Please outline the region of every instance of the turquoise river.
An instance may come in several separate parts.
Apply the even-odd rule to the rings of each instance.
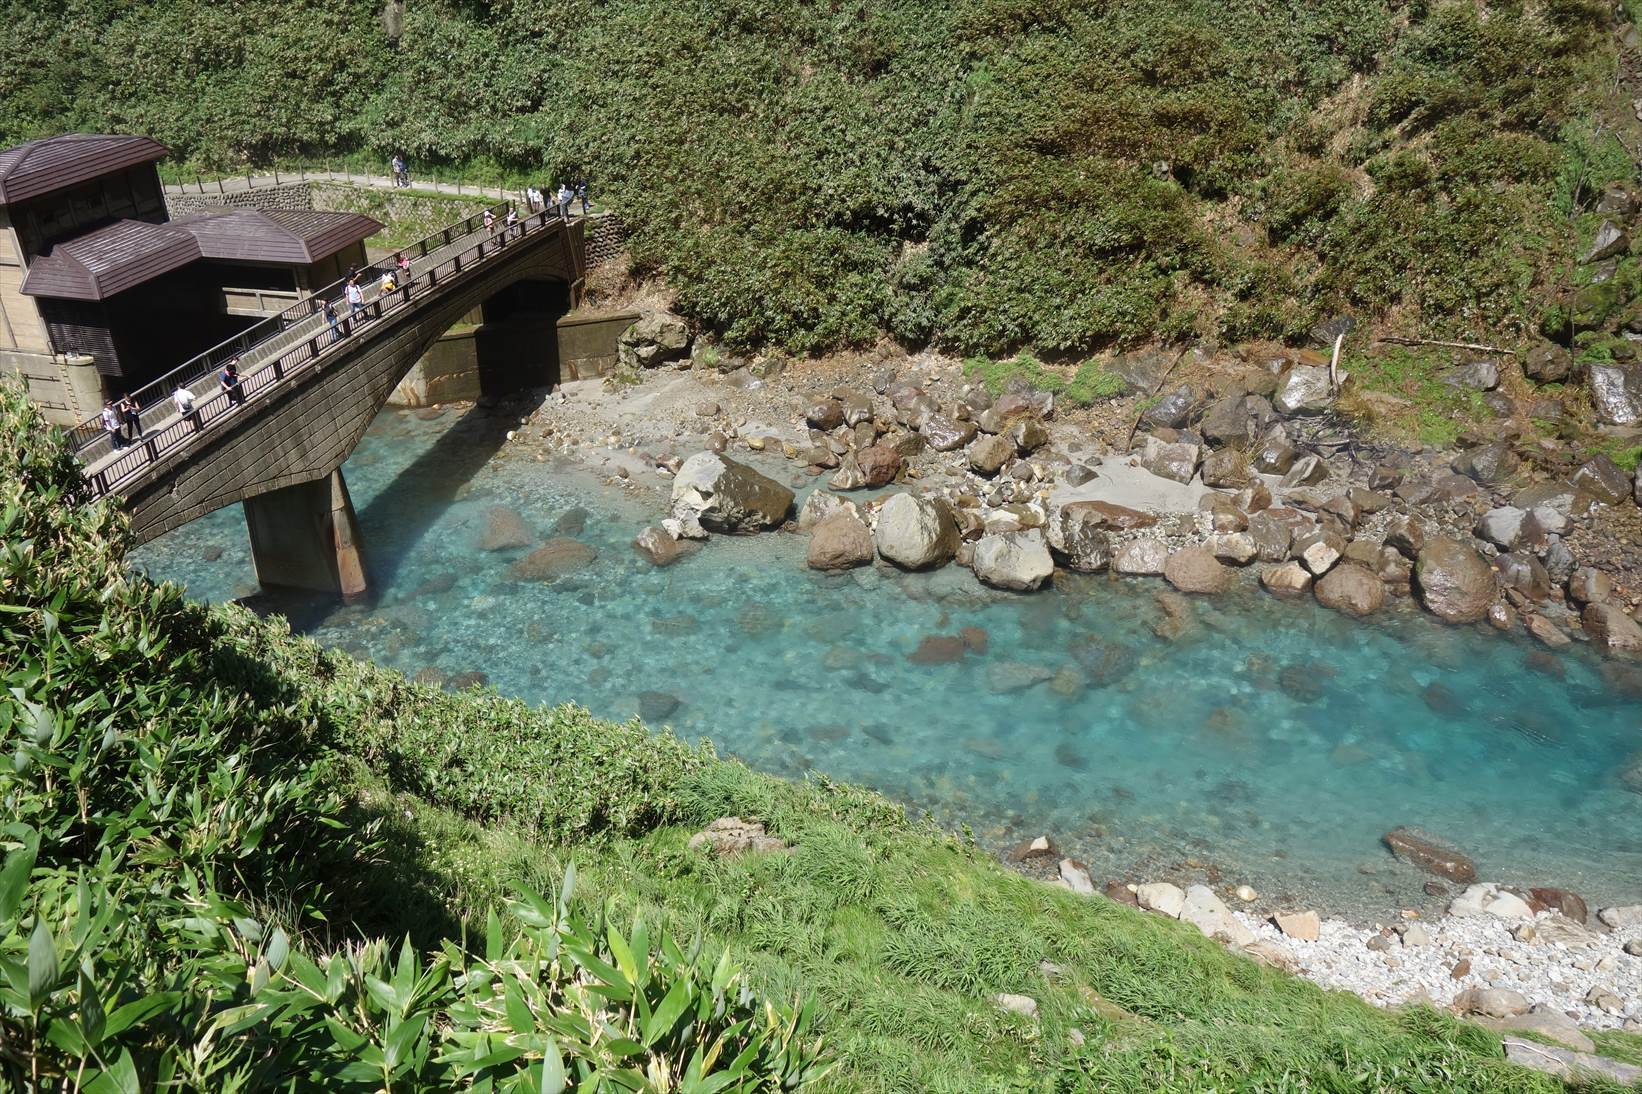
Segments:
[[[1155,582],[1074,576],[1029,597],[987,593],[961,568],[914,576],[874,567],[832,577],[806,571],[802,536],[723,537],[668,569],[655,569],[629,546],[635,531],[660,517],[666,498],[658,489],[616,488],[571,462],[502,456],[507,421],[475,411],[432,419],[386,411],[346,466],[376,586],[368,605],[286,598],[275,605],[313,638],[406,671],[444,678],[480,671],[496,691],[550,704],[572,700],[613,719],[636,715],[779,775],[821,774],[867,784],[995,848],[1046,831],[1102,879],[1197,875],[1249,883],[1266,895],[1366,919],[1424,902],[1425,876],[1390,859],[1379,838],[1396,825],[1416,825],[1453,841],[1475,858],[1484,880],[1573,888],[1595,904],[1642,899],[1642,795],[1625,790],[1617,775],[1642,747],[1642,670],[1606,662],[1579,649],[1547,655],[1522,637],[1440,625],[1412,610],[1358,623],[1310,604],[1280,603],[1253,590],[1197,603],[1185,633],[1162,639]],[[235,505],[140,549],[136,565],[212,600],[256,592],[242,515]],[[486,553],[476,546],[487,509],[513,507],[542,538],[569,532],[598,552],[591,565],[549,584],[510,581],[507,567],[522,551]],[[908,659],[924,636],[982,628],[986,650],[934,665]],[[785,464],[763,467],[805,489]]]

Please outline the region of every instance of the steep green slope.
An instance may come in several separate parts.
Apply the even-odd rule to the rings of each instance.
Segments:
[[[633,254],[643,268],[665,272],[687,310],[737,343],[817,349],[892,335],[972,351],[1073,352],[1156,336],[1291,336],[1339,308],[1392,316],[1409,330],[1509,338],[1539,323],[1542,292],[1573,246],[1569,215],[1615,173],[1630,173],[1629,155],[1595,121],[1613,83],[1617,54],[1611,6],[1594,0],[1331,0],[1275,6],[1254,0],[1117,0],[1096,4],[1033,0],[855,0],[852,4],[506,0],[491,4],[410,0],[391,41],[377,0],[251,0],[231,6],[192,0],[4,0],[0,23],[0,138],[82,127],[148,131],[207,169],[334,152],[391,153],[539,179],[583,172],[634,229]]]
[[[415,1089],[555,1090],[555,1060],[578,1089],[763,1090],[813,1079],[834,1090],[1336,1090],[1553,1091],[1556,1082],[1504,1063],[1496,1037],[1425,1008],[1389,1014],[1230,954],[1184,924],[1025,879],[868,792],[827,782],[783,783],[634,724],[603,724],[577,708],[538,709],[478,692],[453,695],[317,646],[239,608],[204,608],[122,570],[123,519],[87,499],[69,456],[12,387],[0,384],[0,728],[11,762],[0,767],[0,1086],[48,1090]],[[791,849],[724,860],[685,846],[689,831],[725,813],[760,819]],[[1008,1013],[992,1001],[1002,991],[1038,1000],[1035,1020]],[[698,1061],[730,1087],[691,1081]],[[559,886],[576,863],[581,884]]]

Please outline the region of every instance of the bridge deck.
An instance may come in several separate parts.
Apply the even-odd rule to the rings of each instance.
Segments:
[[[444,241],[412,259],[410,284],[384,296],[376,283],[366,287],[364,309],[351,316],[345,303],[338,308],[338,324],[330,331],[318,306],[325,293],[305,298],[268,325],[264,335],[238,352],[241,399],[248,399],[349,351],[352,343],[376,321],[440,297],[440,279],[476,267],[527,238],[568,226],[554,210],[524,217],[510,230],[499,215],[491,231],[476,217],[460,223],[466,230],[439,235]],[[210,350],[144,390],[158,395],[143,411],[141,438],[114,449],[111,435],[97,428],[85,436],[78,451],[95,494],[102,497],[137,479],[149,465],[187,445],[234,416],[239,407],[219,385],[217,368],[206,361]],[[169,396],[178,384],[188,387],[197,400],[192,414],[180,416]],[[219,352],[216,365],[226,359]]]

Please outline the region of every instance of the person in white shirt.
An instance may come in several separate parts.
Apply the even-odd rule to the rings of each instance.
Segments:
[[[126,442],[122,431],[123,425],[119,413],[116,409],[112,400],[107,400],[101,412],[101,420],[104,428],[109,437],[113,449],[117,450],[124,449]]]
[[[189,389],[180,383],[173,393],[172,397],[179,415],[185,417],[194,411],[194,397]]]

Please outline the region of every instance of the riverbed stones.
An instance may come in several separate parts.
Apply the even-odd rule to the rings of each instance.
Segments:
[[[1154,475],[1182,483],[1190,483],[1195,476],[1202,457],[1202,448],[1197,445],[1183,442],[1167,443],[1154,436],[1148,436],[1139,454],[1139,463]]]
[[[480,550],[495,551],[520,548],[535,542],[535,537],[521,516],[514,510],[506,506],[497,505],[487,508],[484,518],[485,522],[479,541]]]
[[[1590,1075],[1596,1075],[1622,1087],[1631,1086],[1642,1081],[1642,1066],[1620,1062],[1600,1055],[1547,1045],[1539,1042],[1515,1037],[1507,1037],[1501,1042],[1506,1059],[1513,1063],[1539,1071],[1565,1081],[1574,1081]]]
[[[1618,505],[1630,498],[1632,491],[1631,476],[1618,468],[1606,454],[1598,454],[1580,466],[1570,478],[1570,484],[1599,501],[1611,505]]]
[[[659,525],[650,525],[643,529],[633,540],[633,546],[641,556],[657,567],[664,567],[672,564],[684,556],[691,548],[686,542],[675,538]]]
[[[1408,827],[1400,827],[1384,834],[1382,840],[1397,858],[1427,872],[1456,883],[1465,884],[1475,883],[1477,876],[1475,864],[1468,856],[1427,833]]]
[[[628,327],[617,338],[618,363],[627,369],[652,368],[687,357],[690,341],[688,328],[683,319],[665,312],[647,313]]]
[[[1581,1052],[1592,1052],[1595,1048],[1594,1042],[1580,1030],[1577,1024],[1566,1015],[1541,1005],[1535,1005],[1526,1013],[1503,1018],[1480,1018],[1478,1022],[1488,1028],[1500,1031],[1530,1032],[1552,1040],[1570,1049]]]
[[[576,540],[565,537],[554,537],[511,564],[508,572],[511,579],[517,581],[553,581],[590,564],[597,558],[594,549]]]
[[[1316,455],[1304,455],[1297,460],[1282,477],[1280,484],[1282,489],[1289,490],[1299,487],[1315,485],[1324,481],[1328,475],[1327,465]]]
[[[1534,916],[1533,910],[1527,902],[1517,895],[1490,883],[1471,884],[1448,905],[1448,913],[1452,916],[1487,916],[1510,921],[1532,921]]]
[[[1206,885],[1191,885],[1186,891],[1179,917],[1184,922],[1188,922],[1197,927],[1206,937],[1238,946],[1250,945],[1257,940],[1253,932],[1234,916],[1225,903]]]
[[[918,570],[944,565],[956,553],[960,536],[952,510],[945,500],[934,496],[899,493],[890,496],[879,508],[874,536],[879,553],[887,560],[903,569]]]
[[[975,544],[972,567],[977,579],[990,586],[1013,591],[1031,591],[1040,587],[1052,576],[1054,565],[1043,532],[1037,528],[1021,531],[985,535]]]
[[[805,411],[805,418],[808,425],[815,429],[829,432],[844,424],[843,406],[838,400],[828,397],[815,401]]]
[[[1070,858],[1061,858],[1059,865],[1059,876],[1062,883],[1073,892],[1092,896],[1095,891],[1092,879],[1086,865],[1078,860]]]
[[[1262,567],[1260,580],[1263,587],[1273,595],[1286,599],[1296,599],[1306,594],[1312,583],[1312,576],[1298,561],[1290,561]]]
[[[1111,547],[1105,514],[1092,502],[1072,502],[1051,512],[1046,529],[1048,545],[1055,557],[1070,569],[1081,572],[1098,572],[1106,569],[1111,559]]]
[[[1598,364],[1594,363],[1588,366],[1588,385],[1593,406],[1600,421],[1610,425],[1632,425],[1642,421],[1642,365]]]
[[[1298,449],[1283,436],[1266,438],[1252,453],[1250,462],[1254,470],[1264,474],[1284,475],[1290,471],[1300,456]]]
[[[854,503],[835,494],[821,490],[815,490],[808,495],[800,508],[797,520],[799,530],[803,532],[812,531],[814,527],[827,517],[836,512],[843,511],[854,513],[859,512]]]
[[[1259,548],[1253,537],[1247,531],[1239,531],[1214,536],[1209,545],[1217,559],[1226,564],[1237,566],[1247,566],[1259,557]]]
[[[1318,913],[1311,910],[1293,913],[1278,913],[1272,917],[1273,924],[1287,937],[1304,941],[1316,941],[1320,934],[1321,922]]]
[[[1597,603],[1605,603],[1613,596],[1613,589],[1611,580],[1607,574],[1592,567],[1579,567],[1569,576],[1567,584],[1568,599],[1581,606]]]
[[[807,564],[810,568],[823,571],[836,571],[870,563],[874,556],[874,543],[872,534],[863,520],[854,512],[839,510],[829,515],[814,526],[807,552]]]
[[[1581,622],[1587,636],[1603,651],[1612,655],[1630,658],[1642,657],[1642,625],[1619,608],[1611,604],[1588,604],[1581,615]]]
[[[1334,395],[1326,366],[1294,365],[1281,379],[1272,404],[1279,413],[1287,417],[1322,414],[1333,405]]]
[[[1165,562],[1163,574],[1167,581],[1182,592],[1204,594],[1222,594],[1231,587],[1234,579],[1234,571],[1222,564],[1210,549],[1202,546],[1188,546],[1172,553]]]
[[[1247,483],[1249,478],[1247,458],[1241,453],[1229,447],[1210,452],[1203,460],[1201,466],[1202,481],[1207,486],[1221,488],[1238,488]]]
[[[1484,618],[1496,595],[1496,582],[1493,568],[1475,549],[1453,538],[1439,537],[1428,541],[1418,554],[1414,571],[1414,584],[1425,607],[1444,622],[1458,624],[1477,622]]]
[[[1367,616],[1379,610],[1384,605],[1385,593],[1384,586],[1378,576],[1365,567],[1352,561],[1334,567],[1316,583],[1314,590],[1316,598],[1323,606],[1358,617]]]
[[[904,467],[904,460],[893,448],[880,444],[874,444],[859,450],[857,460],[867,487],[873,489],[881,488],[890,484],[900,475]]]
[[[672,716],[682,704],[677,696],[664,692],[650,690],[638,693],[638,713],[644,722],[652,724],[659,723]]]
[[[910,663],[926,666],[954,663],[962,660],[969,647],[961,635],[941,635],[924,635],[915,650],[906,656]]]
[[[1319,530],[1306,535],[1293,544],[1293,554],[1314,576],[1319,577],[1331,570],[1343,555],[1345,548],[1344,538],[1331,531]]]
[[[1004,465],[1015,456],[1015,445],[1003,435],[983,435],[971,444],[968,451],[969,467],[976,473],[985,477],[995,476]]]
[[[1266,509],[1250,514],[1247,531],[1255,543],[1259,560],[1265,562],[1281,562],[1289,558],[1294,527],[1294,523],[1278,513]]]
[[[1477,537],[1508,551],[1515,546],[1521,534],[1523,523],[1528,514],[1526,510],[1513,506],[1501,506],[1490,510],[1481,517],[1475,529]]]
[[[790,489],[750,467],[721,454],[702,452],[689,457],[679,469],[672,486],[672,513],[676,518],[694,517],[706,530],[729,534],[751,533],[777,527],[785,521],[795,498]]]
[[[929,415],[924,421],[919,431],[931,449],[941,452],[954,451],[971,442],[977,434],[977,425],[971,421],[958,421],[939,413]]]
[[[1173,918],[1179,918],[1185,903],[1185,892],[1172,883],[1162,882],[1153,882],[1138,886],[1135,893],[1139,906],[1144,909]]]
[[[1121,546],[1114,555],[1111,564],[1112,571],[1120,574],[1142,576],[1153,576],[1162,574],[1169,557],[1168,547],[1160,539],[1142,538],[1129,541]]]
[[[1517,471],[1521,462],[1509,443],[1501,440],[1475,447],[1456,456],[1450,463],[1451,470],[1475,482],[1490,485],[1504,483]]]
[[[1472,1014],[1495,1018],[1505,1018],[1526,1013],[1529,1008],[1528,1000],[1520,993],[1512,989],[1475,987],[1464,990],[1454,1001],[1454,1009],[1462,1014]]]

